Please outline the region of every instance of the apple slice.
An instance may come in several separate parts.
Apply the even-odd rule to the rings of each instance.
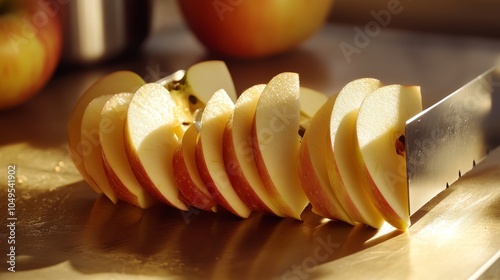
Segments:
[[[301,110],[300,119],[300,125],[301,133],[303,134],[305,130],[309,127],[311,120],[313,117],[323,104],[325,104],[329,97],[315,90],[305,87],[300,87],[300,93],[299,97]]]
[[[161,85],[154,83],[148,83],[137,90],[129,104],[125,126],[125,147],[129,163],[135,176],[143,188],[159,201],[182,210],[187,210],[187,206],[179,198],[179,191],[176,185],[172,169],[173,152],[184,132],[183,124],[178,118],[175,101],[171,98],[170,93]]]
[[[301,214],[309,202],[301,186],[298,174],[298,153],[300,144],[299,127],[300,112],[299,91],[299,76],[295,73],[281,73],[271,79],[261,94],[256,108],[252,130],[252,144],[258,172],[268,193],[271,197],[280,211],[284,214],[299,220],[301,219]]]
[[[114,72],[100,79],[87,89],[79,99],[73,109],[69,118],[67,126],[68,132],[68,141],[70,156],[75,166],[82,176],[95,191],[102,192],[88,173],[83,162],[83,149],[92,144],[88,139],[82,138],[81,131],[81,125],[82,119],[85,109],[90,102],[97,97],[108,94],[115,94],[121,92],[134,92],[145,83],[143,79],[133,72],[123,71],[117,71],[119,72]]]
[[[208,101],[217,90],[224,89],[232,101],[236,103],[237,95],[233,81],[229,71],[224,61],[214,60],[197,63],[188,68],[182,80],[178,83],[167,85],[167,89],[171,92],[171,94],[181,108],[185,108],[185,110],[194,113],[197,109],[204,108]]]
[[[195,64],[188,68],[185,78],[186,80],[186,86],[185,91],[192,94],[202,102],[205,104],[209,101],[214,93],[215,92],[220,89],[224,89],[232,101],[235,102],[237,98],[237,95],[231,75],[224,61],[214,60],[206,61]]]
[[[313,207],[312,211],[325,218],[336,219],[355,225],[356,223],[347,213],[342,206],[336,196],[330,183],[325,156],[327,152],[327,140],[331,113],[334,106],[337,95],[330,97],[324,105],[319,110],[312,119],[309,127],[306,131],[302,140],[299,151],[299,166],[298,171],[302,186]]]
[[[237,100],[234,111],[225,128],[223,142],[223,153],[225,166],[230,180],[236,192],[243,202],[252,210],[272,213],[279,216],[284,216],[274,204],[266,190],[259,176],[253,155],[252,146],[251,135],[253,119],[259,98],[266,85],[260,84],[252,87],[244,91]]]
[[[196,160],[199,171],[204,184],[209,192],[221,206],[238,216],[245,218],[249,216],[251,211],[239,197],[233,187],[226,171],[223,156],[223,136],[225,127],[234,109],[234,104],[226,92],[222,89],[215,92],[212,97],[207,103],[201,118],[201,123],[200,136],[197,145],[196,156]]]
[[[399,229],[406,230],[410,224],[406,172],[405,147],[404,137],[406,121],[422,110],[420,87],[412,86],[391,85],[380,88],[367,96],[360,107],[356,124],[357,141],[359,148],[357,157],[359,161],[363,160],[366,168],[364,173],[370,184],[366,185],[375,205],[390,224]]]
[[[102,157],[104,170],[111,186],[116,193],[119,199],[126,202],[141,208],[148,208],[157,201],[145,191],[136,178],[128,161],[125,147],[124,134],[124,127],[129,105],[133,95],[132,93],[119,93],[114,95],[107,101],[101,113],[101,120],[99,128],[99,136],[102,147]]]
[[[112,202],[116,204],[118,199],[116,193],[111,187],[105,174],[102,159],[102,151],[99,136],[99,129],[101,121],[101,113],[106,103],[113,95],[103,95],[92,100],[88,105],[83,113],[81,125],[81,139],[88,139],[92,141],[90,146],[84,149],[82,154],[85,167],[88,174],[97,185],[101,189],[105,196],[109,198]]]
[[[300,95],[299,97],[302,115],[312,118],[322,106],[326,103],[329,98],[324,94],[310,88],[300,86]]]
[[[327,157],[327,161],[330,181],[336,196],[351,218],[358,222],[366,224],[374,228],[379,228],[384,224],[384,219],[372,202],[368,193],[363,186],[364,183],[361,171],[362,166],[358,164],[355,158],[355,123],[359,107],[366,96],[383,85],[379,80],[367,78],[352,81],[345,86],[339,93],[331,114]]]
[[[178,145],[174,151],[172,163],[173,175],[178,188],[190,205],[203,210],[216,212],[217,208],[215,200],[204,185],[197,168],[195,154],[197,141],[199,133],[195,125],[190,125],[188,129],[187,129]]]

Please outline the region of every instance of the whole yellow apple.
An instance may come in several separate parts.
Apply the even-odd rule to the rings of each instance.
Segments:
[[[36,94],[50,79],[59,61],[62,47],[62,22],[61,24],[59,2],[54,1],[2,0],[0,6],[0,109],[11,108],[24,102]]]
[[[225,56],[239,58],[253,58],[266,57],[284,52],[298,45],[316,32],[327,18],[333,4],[333,0],[317,0],[313,1],[301,0],[288,1],[276,0],[255,0],[251,1],[235,0],[182,0],[178,2],[186,22],[196,36],[209,50]]]

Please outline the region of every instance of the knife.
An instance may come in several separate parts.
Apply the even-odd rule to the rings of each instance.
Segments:
[[[406,122],[405,134],[407,183],[408,191],[409,214],[412,215],[434,197],[453,183],[486,157],[489,152],[500,145],[500,66],[491,69],[480,75],[443,99]]]

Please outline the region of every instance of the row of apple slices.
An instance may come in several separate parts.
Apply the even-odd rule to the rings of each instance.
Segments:
[[[133,103],[136,108],[143,106],[139,102],[153,103],[147,106],[153,116],[146,113],[144,117],[130,116],[131,121],[135,117],[135,123],[128,121],[128,115],[132,94],[147,84],[141,77],[131,71],[118,71],[107,75],[96,82],[86,90],[77,102],[68,121],[68,143],[71,159],[82,176],[96,192],[102,192],[114,202],[118,200],[119,196],[129,196],[125,201],[133,199],[132,204],[145,208],[155,201],[147,196],[143,198],[132,195],[127,191],[118,191],[114,190],[115,185],[120,181],[125,187],[137,185],[135,177],[127,176],[130,180],[120,180],[115,176],[114,184],[110,184],[105,168],[113,159],[105,158],[102,147],[101,139],[109,139],[115,136],[121,139],[122,127],[127,126],[134,126],[147,128],[136,131],[143,137],[153,130],[158,129],[161,122],[180,123],[188,123],[193,121],[192,112],[198,108],[204,106],[215,90],[223,87],[236,101],[236,91],[230,74],[224,62],[220,61],[205,61],[192,66],[184,73],[180,70],[158,82],[171,89],[169,96],[155,97],[167,100],[166,104],[153,102],[147,97],[140,100],[139,95]],[[154,182],[165,186],[165,179],[158,178],[154,178]],[[177,126],[177,133],[182,134],[182,127]],[[133,110],[129,112],[136,112],[145,113],[143,110]],[[165,111],[161,111],[164,106],[171,108]],[[175,118],[171,118],[172,111],[175,111]],[[124,165],[121,169],[130,170]],[[146,87],[143,94],[148,95]],[[175,108],[168,107],[175,103]],[[136,141],[141,137],[133,137]]]
[[[101,147],[83,155],[85,169],[95,184],[113,201],[120,199],[143,208],[160,201],[186,211],[187,205],[214,212],[218,204],[241,217],[248,217],[253,210],[269,212],[279,216],[299,219],[304,209],[310,201],[314,212],[324,217],[342,220],[352,224],[363,223],[378,228],[385,220],[401,230],[409,227],[404,159],[404,122],[421,109],[419,87],[384,86],[376,79],[360,79],[347,84],[338,95],[333,96],[324,103],[319,98],[309,111],[310,115],[322,106],[312,119],[302,141],[298,133],[301,113],[299,78],[296,73],[282,73],[273,78],[267,85],[257,85],[244,91],[236,101],[223,90],[216,91],[208,100],[198,123],[193,123],[189,115],[179,111],[179,106],[164,87],[153,83],[142,86],[135,94],[127,93],[100,96],[90,102],[83,113],[81,125],[82,137],[85,132],[98,130]]]
[[[287,197],[290,192],[299,194],[300,206],[289,206],[285,213],[275,207],[258,176],[253,157],[254,143],[249,139],[257,103],[265,86],[258,85],[244,92],[235,104],[224,89],[216,91],[208,101],[201,115],[201,124],[190,121],[165,87],[155,83],[148,83],[139,88],[135,93],[121,93],[99,96],[89,103],[82,116],[82,135],[89,131],[99,131],[99,147],[83,155],[85,168],[96,184],[113,201],[119,199],[146,209],[158,200],[182,210],[187,210],[187,205],[207,210],[215,211],[217,204],[241,217],[248,217],[251,210],[265,210],[280,216],[290,216],[298,219],[308,201],[303,194],[298,178],[288,181],[295,184],[295,189],[288,187],[279,194]],[[296,93],[292,100],[294,107],[287,109],[279,104],[272,110],[281,114],[272,117],[270,127],[264,127],[258,137],[273,137],[276,133],[280,134],[287,129],[295,141],[293,150],[297,151],[300,140],[298,132],[300,117],[298,74],[287,74],[295,77]],[[283,86],[276,81],[268,85],[270,100],[274,100]],[[292,154],[289,158],[286,172],[296,174],[297,157]],[[289,149],[280,140],[268,141],[257,144],[261,149],[270,142],[281,145],[284,155]],[[287,127],[277,124],[283,120],[287,122]],[[285,96],[289,91],[281,99],[290,102],[290,96]],[[269,118],[265,114],[264,123]],[[267,110],[257,110],[261,113]]]
[[[203,108],[211,98],[215,89],[224,88],[232,102],[237,99],[233,83],[226,65],[221,61],[208,61],[192,65],[181,80],[175,80],[167,86],[170,91],[155,83],[146,84],[141,78],[134,73],[125,71],[116,72],[106,76],[91,86],[82,96],[73,110],[68,123],[68,139],[70,155],[78,170],[93,189],[98,192],[102,192],[114,202],[120,199],[145,209],[158,200],[186,211],[186,203],[204,209],[215,209],[213,197],[204,186],[196,188],[194,183],[179,187],[186,194],[179,196],[175,183],[182,183],[182,176],[173,176],[182,172],[182,166],[188,166],[192,169],[184,168],[184,178],[193,177],[190,181],[200,184],[196,177],[197,169],[192,156],[185,159],[180,157],[189,147],[189,139],[193,138],[196,144],[197,134],[194,128],[188,130],[186,136],[183,136],[188,124],[193,122],[193,114],[196,108]],[[307,88],[299,88],[305,98],[301,99],[300,121],[304,127],[318,108],[326,100],[326,96]],[[181,149],[183,153],[177,152],[174,160],[188,161],[183,164],[171,163],[172,152]],[[180,149],[180,139],[185,143]]]

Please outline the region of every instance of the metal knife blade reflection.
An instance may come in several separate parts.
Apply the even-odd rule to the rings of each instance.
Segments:
[[[406,128],[407,178],[409,209],[410,215],[412,215],[435,196],[458,179],[486,157],[489,152],[500,145],[500,67],[496,67],[487,71],[413,118],[407,121]]]

